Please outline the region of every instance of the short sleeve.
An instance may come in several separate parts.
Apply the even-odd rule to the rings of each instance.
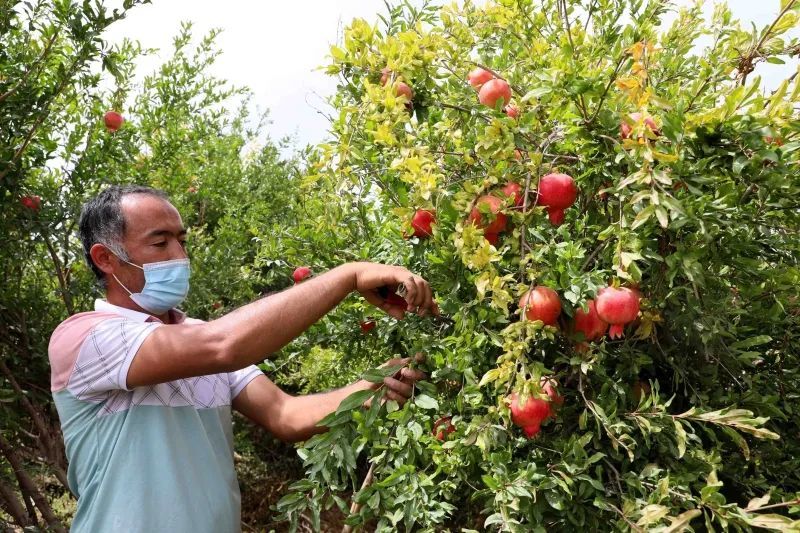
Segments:
[[[70,392],[79,399],[89,400],[94,399],[102,399],[108,391],[119,390],[127,390],[127,375],[131,364],[139,348],[150,333],[164,324],[156,322],[140,322],[122,318],[114,318],[105,320],[96,325],[88,334],[82,345],[67,385]]]
[[[254,379],[263,373],[256,365],[251,365],[244,368],[227,374],[230,388],[230,395],[231,401]]]

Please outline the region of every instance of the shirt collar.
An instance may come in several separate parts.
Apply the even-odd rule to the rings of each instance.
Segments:
[[[130,320],[138,322],[161,322],[161,320],[155,316],[112,304],[102,299],[95,299],[95,311],[111,313],[120,315]],[[169,312],[172,324],[178,324],[184,322],[186,315],[181,311],[177,309],[171,309]]]

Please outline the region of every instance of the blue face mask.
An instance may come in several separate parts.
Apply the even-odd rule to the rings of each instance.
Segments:
[[[125,260],[125,262],[144,271],[145,285],[141,293],[132,293],[112,274],[117,281],[129,294],[132,300],[143,309],[155,314],[162,314],[181,304],[187,296],[189,288],[190,268],[189,259],[178,259],[153,263],[146,263],[141,267]]]

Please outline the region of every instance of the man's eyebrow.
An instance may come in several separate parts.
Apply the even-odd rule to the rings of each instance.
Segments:
[[[145,238],[150,238],[160,236],[166,236],[173,235],[173,231],[162,229],[156,229],[146,234]],[[178,234],[179,237],[187,235],[187,229],[182,227]]]

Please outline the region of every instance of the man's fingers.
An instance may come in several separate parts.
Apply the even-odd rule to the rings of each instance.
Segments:
[[[406,398],[411,396],[413,392],[413,386],[404,382],[399,380],[392,377],[384,377],[384,382],[389,390],[389,392],[396,392],[406,397]]]
[[[407,401],[407,397],[405,397],[399,394],[387,389],[384,397],[395,401],[402,405]]]
[[[405,367],[400,372],[400,376],[402,380],[406,380],[412,382],[423,380],[427,376],[422,372],[411,368]]]

